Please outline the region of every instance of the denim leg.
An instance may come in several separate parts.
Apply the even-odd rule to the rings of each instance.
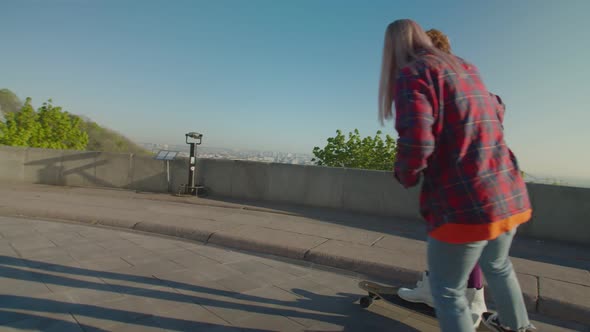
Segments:
[[[445,332],[470,332],[474,331],[473,322],[465,295],[465,291],[469,275],[475,266],[487,242],[483,241],[464,244],[455,244],[445,243],[429,237],[428,240],[428,254],[429,280],[438,320],[442,331]]]
[[[481,267],[496,305],[500,323],[504,326],[516,331],[529,327],[530,323],[520,286],[509,257],[509,251],[516,229],[503,234],[494,240],[490,241],[481,253],[480,264]]]

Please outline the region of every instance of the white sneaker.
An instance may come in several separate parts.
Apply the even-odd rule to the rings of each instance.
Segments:
[[[398,296],[406,301],[416,303],[423,303],[431,307],[434,307],[433,301],[430,288],[428,274],[427,272],[423,272],[422,280],[417,282],[417,287],[413,289],[403,288],[398,289]]]
[[[473,322],[474,320],[474,328],[478,328],[481,322],[482,318],[482,314],[487,311],[487,307],[485,302],[484,293],[484,288],[479,289],[471,288],[466,289],[466,295],[470,311],[471,311]]]
[[[482,321],[484,325],[490,330],[496,332],[516,332],[505,327],[500,324],[499,319],[497,313],[487,312],[482,315]],[[524,328],[519,329],[518,331],[525,332],[531,332],[537,330],[535,326],[529,323],[529,326]]]

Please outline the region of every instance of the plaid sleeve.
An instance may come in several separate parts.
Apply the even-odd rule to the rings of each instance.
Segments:
[[[403,74],[396,80],[395,96],[396,122],[395,127],[399,135],[397,144],[398,148],[394,170],[397,179],[406,188],[414,186],[419,182],[421,172],[426,169],[429,156],[435,151],[435,138],[432,129],[435,119],[433,112],[434,93],[432,89],[423,78],[412,74],[407,75]]]

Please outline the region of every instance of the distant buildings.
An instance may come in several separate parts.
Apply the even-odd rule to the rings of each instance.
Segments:
[[[219,159],[242,160],[254,161],[258,162],[277,163],[304,165],[312,165],[311,159],[314,157],[309,154],[303,154],[282,152],[264,151],[249,151],[233,149],[229,149],[205,147],[197,146],[197,157],[200,158]],[[148,143],[140,143],[141,146],[155,154],[156,153],[161,150],[179,151],[178,157],[188,157],[189,155],[187,146],[181,145],[175,145]]]

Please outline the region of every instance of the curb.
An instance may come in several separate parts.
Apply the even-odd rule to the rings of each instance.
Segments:
[[[192,228],[148,222],[133,222],[125,219],[105,218],[96,218],[83,215],[78,215],[60,211],[41,211],[23,210],[7,207],[0,207],[0,216],[45,219],[91,225],[97,225],[167,236],[199,242],[203,244],[212,244],[228,248],[263,254],[267,254],[299,260],[354,272],[366,276],[404,285],[413,284],[420,276],[422,271],[358,259],[342,255],[322,251],[317,248],[330,240],[317,241],[308,236],[297,234],[302,237],[296,238],[296,242],[304,242],[308,247],[290,243],[284,243],[271,240],[261,240],[251,236],[240,236],[224,233],[223,229],[209,231]],[[586,306],[564,301],[556,296],[540,296],[537,289],[530,292],[523,288],[524,296],[528,310],[548,317],[590,325],[590,304]],[[532,276],[519,274],[519,278]],[[486,298],[491,299],[488,293]]]

